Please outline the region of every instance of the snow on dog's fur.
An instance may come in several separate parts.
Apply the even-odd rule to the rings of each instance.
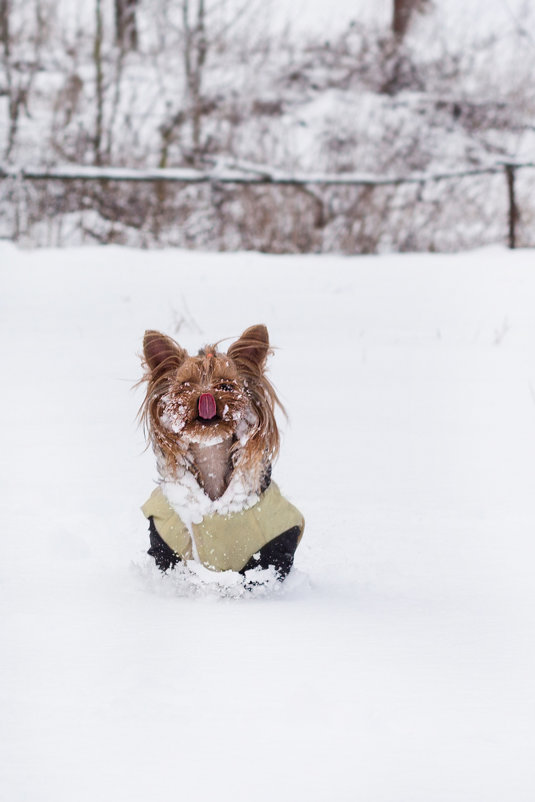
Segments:
[[[251,569],[274,567],[282,580],[289,572],[304,525],[303,516],[281,495],[277,486],[271,482],[271,464],[279,449],[279,435],[274,412],[279,400],[265,373],[265,363],[270,350],[267,328],[261,324],[248,328],[226,353],[218,352],[217,345],[205,346],[196,356],[191,356],[172,339],[156,331],[146,331],[144,339],[144,380],[147,384],[146,397],[141,409],[141,416],[157,457],[160,485],[143,508],[150,525],[151,547],[149,552],[163,571],[179,560],[194,560],[215,571],[233,570],[244,574]]]
[[[235,471],[240,473],[252,489],[260,489],[262,479],[279,449],[279,434],[274,413],[275,404],[280,404],[275,391],[265,374],[265,363],[270,350],[266,326],[257,325],[247,329],[225,354],[218,353],[216,345],[204,347],[197,356],[191,356],[172,339],[155,331],[146,331],[144,339],[146,397],[142,407],[142,418],[157,457],[160,474],[165,479],[179,478],[186,470],[191,472],[212,500],[222,495]],[[203,410],[202,401],[207,405],[208,412]]]

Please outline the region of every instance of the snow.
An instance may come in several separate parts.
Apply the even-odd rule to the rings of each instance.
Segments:
[[[178,799],[415,802],[532,801],[535,791],[533,774],[535,689],[533,560],[534,556],[535,348],[533,252],[495,248],[455,255],[408,255],[350,258],[136,251],[116,248],[23,251],[0,242],[3,390],[1,415],[3,526],[1,546],[0,788],[10,802]],[[257,321],[267,323],[275,350],[270,374],[290,415],[273,479],[306,516],[306,528],[293,575],[261,596],[242,593],[234,575],[220,575],[211,587],[199,565],[163,578],[149,562],[146,523],[139,508],[153,489],[157,468],[134,418],[141,402],[139,353],[145,328],[162,329],[190,350],[223,337],[234,338]]]
[[[201,523],[203,518],[216,514],[226,516],[246,510],[255,505],[259,499],[258,494],[250,487],[246,476],[237,470],[233,473],[230,483],[221,497],[213,500],[203,491],[191,473],[186,472],[176,479],[162,481],[161,486],[162,491],[171,506],[179,516],[191,533],[193,524]]]
[[[352,21],[389,25],[392,15],[392,0],[375,0],[374,4],[361,0],[332,0],[328,5],[322,0],[303,0],[293,3],[290,11],[285,3],[271,0],[275,20],[287,20],[296,29],[320,32],[328,36],[348,25]],[[431,13],[437,19],[437,27],[443,34],[461,36],[468,26],[477,25],[480,31],[507,31],[516,27],[521,28],[525,22],[530,6],[525,0],[472,0],[469,5],[459,0],[448,0],[445,2],[433,4]]]

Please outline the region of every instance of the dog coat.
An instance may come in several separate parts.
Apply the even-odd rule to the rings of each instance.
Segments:
[[[215,571],[242,571],[262,548],[290,530],[295,530],[298,544],[304,531],[304,518],[297,508],[282,496],[277,485],[272,481],[254,505],[246,509],[228,514],[213,513],[204,517],[200,523],[191,523],[189,529],[158,486],[142,508],[145,517],[152,521],[160,537],[175,554],[186,560],[197,559],[206,567]]]

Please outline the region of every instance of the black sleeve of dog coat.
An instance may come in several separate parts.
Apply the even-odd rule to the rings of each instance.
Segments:
[[[149,521],[150,542],[151,546],[147,553],[155,559],[156,564],[160,570],[165,571],[170,567],[174,567],[181,558],[168,546],[158,533],[151,515]]]
[[[257,567],[264,569],[273,566],[276,570],[281,581],[285,579],[292,567],[300,533],[300,526],[294,526],[272,540],[260,549],[256,556],[253,556],[239,573],[243,574],[247,571]]]

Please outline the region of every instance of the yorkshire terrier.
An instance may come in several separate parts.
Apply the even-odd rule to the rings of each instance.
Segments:
[[[284,498],[271,478],[271,464],[279,450],[279,434],[274,413],[276,405],[282,406],[265,373],[266,360],[271,351],[265,325],[256,325],[247,329],[225,354],[218,351],[216,345],[204,347],[196,356],[191,356],[172,339],[156,331],[147,331],[143,339],[146,392],[140,416],[156,455],[160,483],[142,509],[149,522],[150,548],[148,552],[163,572],[182,560],[194,560],[214,571],[236,571],[244,575],[251,569],[273,567],[281,582],[288,575],[305,526],[300,512]]]

